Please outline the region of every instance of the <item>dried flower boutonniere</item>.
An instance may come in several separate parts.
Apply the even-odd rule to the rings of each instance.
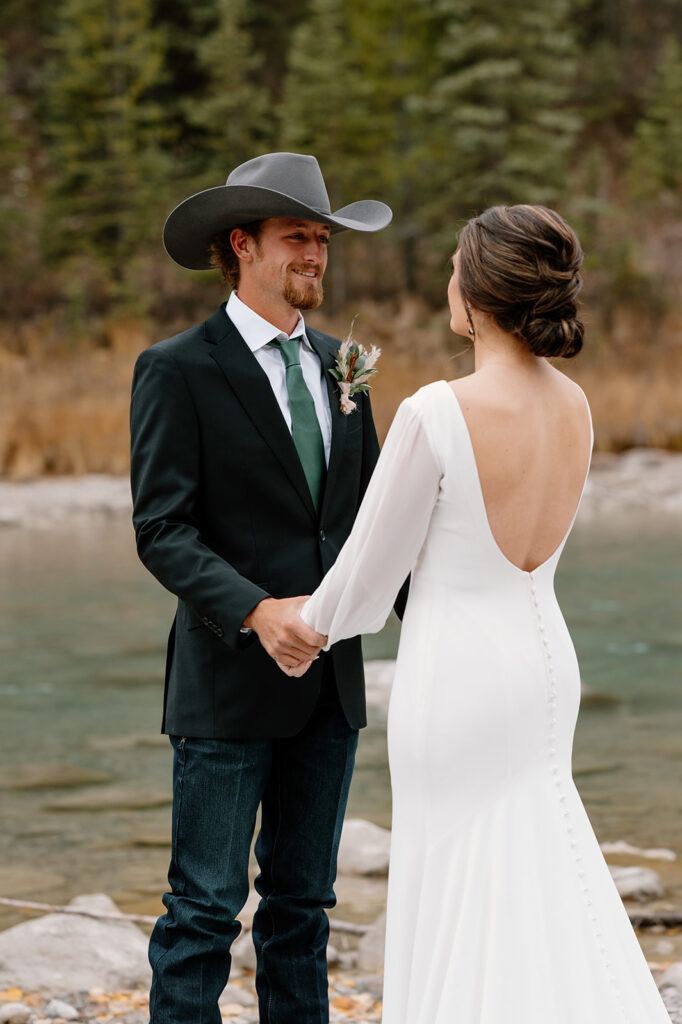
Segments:
[[[367,392],[371,390],[371,385],[367,383],[370,377],[377,372],[375,365],[381,353],[381,349],[373,345],[369,352],[352,337],[354,320],[348,335],[341,345],[337,353],[336,366],[328,371],[337,380],[341,396],[340,401],[341,410],[346,416],[357,409],[357,403],[351,400],[353,395],[362,392]]]

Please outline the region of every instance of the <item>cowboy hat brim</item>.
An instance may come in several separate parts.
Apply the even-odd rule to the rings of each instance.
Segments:
[[[387,226],[392,218],[392,211],[386,204],[375,200],[363,200],[352,203],[333,213],[316,209],[281,192],[260,186],[242,185],[224,185],[205,190],[190,197],[178,205],[167,218],[163,232],[163,243],[170,257],[181,266],[195,270],[211,269],[209,258],[210,241],[217,232],[230,229],[249,222],[274,217],[289,217],[315,221],[329,225],[332,234],[347,229],[369,232],[377,231]]]

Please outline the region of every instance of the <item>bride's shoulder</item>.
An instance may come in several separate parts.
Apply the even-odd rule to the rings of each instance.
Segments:
[[[443,380],[437,380],[429,383],[421,387],[411,395],[406,398],[401,404],[417,412],[425,412],[431,409],[440,402],[447,386],[447,382]]]
[[[437,380],[421,387],[401,402],[393,422],[393,429],[402,434],[420,434],[426,439],[434,454],[439,448],[451,422],[452,409],[455,405],[452,396],[448,394],[448,383],[444,380]]]

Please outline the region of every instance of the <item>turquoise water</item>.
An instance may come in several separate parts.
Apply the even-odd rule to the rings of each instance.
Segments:
[[[106,891],[125,909],[156,914],[166,872],[170,790],[170,758],[166,739],[159,735],[165,642],[174,602],[138,563],[127,518],[112,517],[45,529],[9,528],[0,531],[0,813],[0,895],[61,902],[81,892]],[[682,767],[682,523],[647,519],[608,526],[578,525],[567,547],[557,579],[557,591],[576,644],[585,685],[610,699],[584,705],[577,729],[574,764],[578,785],[600,840],[625,839],[638,846],[671,846],[682,857],[682,815],[680,811]],[[362,736],[348,813],[390,825],[390,796],[385,750],[385,712],[375,709]],[[392,657],[398,630],[392,622],[383,633],[365,641],[367,657]],[[0,928],[22,916],[0,909]]]

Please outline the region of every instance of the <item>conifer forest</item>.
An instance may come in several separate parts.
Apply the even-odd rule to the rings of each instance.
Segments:
[[[682,305],[682,6],[678,0],[235,0],[5,0],[0,9],[0,201],[3,229],[0,238],[0,473],[124,471],[125,455],[103,447],[90,450],[73,418],[84,401],[83,422],[111,398],[100,435],[116,432],[127,398],[131,358],[141,347],[208,316],[225,294],[216,274],[184,272],[168,259],[159,240],[166,215],[186,196],[224,182],[232,167],[260,153],[279,150],[315,153],[324,172],[333,210],[362,197],[382,199],[395,211],[390,229],[370,238],[338,236],[331,246],[325,301],[314,322],[342,337],[356,312],[358,336],[382,344],[393,366],[384,373],[387,418],[401,397],[437,372],[463,347],[447,330],[445,291],[458,230],[469,217],[496,203],[537,202],[555,207],[577,230],[585,251],[584,309],[588,332],[581,367],[564,367],[610,396],[597,417],[597,445],[615,450],[642,443],[682,449]],[[27,368],[44,380],[39,410],[22,398]],[[450,377],[469,368],[467,352],[455,362]],[[82,440],[63,444],[70,430]]]

